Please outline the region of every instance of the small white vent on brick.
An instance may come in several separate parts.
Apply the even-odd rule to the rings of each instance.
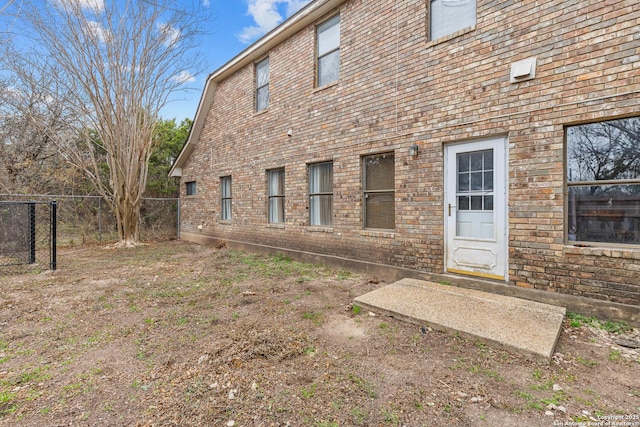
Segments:
[[[531,57],[512,63],[511,65],[510,82],[515,83],[528,80],[535,78],[536,72],[536,57]]]

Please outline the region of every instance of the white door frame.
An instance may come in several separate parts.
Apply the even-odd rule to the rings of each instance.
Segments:
[[[468,275],[499,280],[508,281],[508,165],[507,137],[502,136],[448,144],[444,146],[444,245],[445,251],[444,270],[451,273]],[[456,236],[458,227],[457,219],[457,154],[462,153],[493,149],[493,238],[476,238]]]

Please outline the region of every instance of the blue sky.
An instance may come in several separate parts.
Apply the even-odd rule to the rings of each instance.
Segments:
[[[182,6],[187,10],[192,10],[194,6],[202,6],[210,17],[205,26],[206,34],[199,39],[200,47],[196,53],[201,56],[205,67],[203,72],[194,75],[195,70],[186,70],[176,78],[186,81],[181,88],[189,89],[174,94],[170,103],[162,111],[163,118],[181,120],[185,118],[194,118],[207,76],[223,65],[312,0],[175,0],[178,7]],[[0,30],[13,28],[13,20],[11,12],[19,11],[22,4],[29,0],[0,0]],[[77,1],[82,7],[101,9],[109,2],[118,0],[32,0],[37,4],[41,2],[43,8],[47,1]],[[154,0],[141,0],[151,2]]]
[[[195,90],[177,94],[177,100],[173,101],[163,112],[164,118],[169,119],[175,118],[179,121],[185,118],[194,118],[197,107],[207,76],[224,64],[309,2],[311,0],[179,0],[188,7],[193,2],[200,1],[204,7],[210,11],[209,34],[203,37],[201,50],[205,55],[206,70],[202,73],[195,76],[187,85]]]

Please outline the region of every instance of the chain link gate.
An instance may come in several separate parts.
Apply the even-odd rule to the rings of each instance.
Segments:
[[[49,255],[49,269],[56,270],[57,201],[44,202],[26,201],[0,201],[0,267],[35,264],[44,252]]]

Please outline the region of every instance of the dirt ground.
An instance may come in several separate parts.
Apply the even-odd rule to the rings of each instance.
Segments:
[[[58,271],[0,272],[0,426],[500,426],[600,425],[593,420],[609,421],[609,425],[640,426],[640,352],[615,343],[638,340],[638,330],[608,332],[621,326],[576,316],[566,320],[553,361],[544,363],[474,340],[402,322],[351,306],[352,298],[383,285],[373,278],[333,268],[298,263],[280,256],[265,256],[174,241],[148,244],[134,249],[110,249],[103,246],[78,247],[59,250]]]

